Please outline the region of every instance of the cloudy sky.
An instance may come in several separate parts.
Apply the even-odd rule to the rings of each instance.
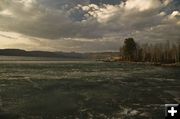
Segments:
[[[28,50],[64,51],[92,52],[97,51],[117,51],[123,40],[128,37],[133,37],[138,42],[144,43],[149,42],[164,42],[168,40],[171,41],[176,42],[180,41],[180,0],[0,0],[0,48],[16,48]]]

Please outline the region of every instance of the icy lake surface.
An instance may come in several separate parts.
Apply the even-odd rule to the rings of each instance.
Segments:
[[[146,65],[142,65],[119,63],[108,63],[88,61],[0,61],[0,119],[76,119],[74,118],[81,119],[164,119],[164,103],[180,103],[180,68],[176,67],[161,67]]]

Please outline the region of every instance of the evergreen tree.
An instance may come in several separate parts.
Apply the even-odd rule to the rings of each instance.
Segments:
[[[124,56],[125,56],[127,60],[132,60],[130,61],[135,60],[137,47],[136,48],[136,44],[133,38],[127,38],[126,40],[125,38],[123,49]]]

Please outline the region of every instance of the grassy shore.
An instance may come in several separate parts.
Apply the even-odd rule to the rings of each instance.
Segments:
[[[100,61],[107,62],[118,62],[122,63],[135,64],[149,65],[159,66],[172,67],[180,67],[180,63],[168,63],[154,62],[142,62],[128,61],[122,61],[108,60],[102,60]]]
[[[180,63],[167,63],[153,62],[140,62],[126,61],[119,61],[122,63],[137,64],[150,65],[158,66],[162,66],[175,67],[180,67]]]

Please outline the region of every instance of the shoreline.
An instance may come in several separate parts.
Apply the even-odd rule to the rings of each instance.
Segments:
[[[162,63],[148,62],[130,62],[126,61],[128,62],[125,61],[124,63],[134,64],[138,64],[142,65],[140,64],[144,65],[148,65],[157,66],[170,67],[180,67],[180,63]],[[121,61],[120,60],[120,62],[121,62]]]
[[[180,67],[180,63],[163,63],[149,62],[141,62],[127,61],[102,61],[105,62],[115,62],[122,63],[133,64],[146,65],[158,66],[169,67]]]

